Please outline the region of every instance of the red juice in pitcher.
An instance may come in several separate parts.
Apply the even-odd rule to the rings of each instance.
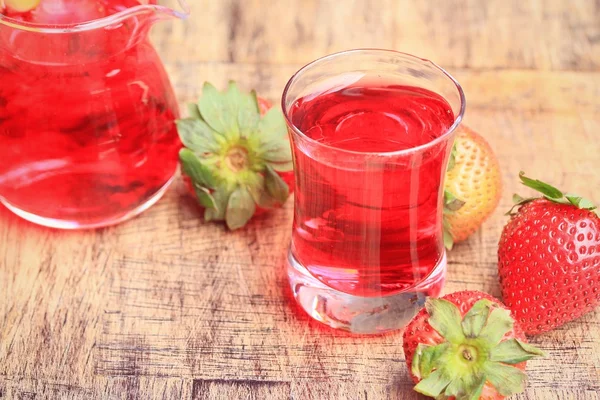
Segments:
[[[442,143],[429,149],[428,154],[385,161],[386,154],[418,148],[431,142],[446,133],[456,120],[451,107],[443,97],[426,89],[382,82],[359,82],[345,87],[299,98],[289,109],[290,122],[306,136],[324,145],[317,153],[304,151],[299,143],[294,152],[296,169],[303,172],[296,174],[296,212],[293,229],[292,252],[298,261],[315,277],[333,289],[357,296],[385,296],[409,288],[425,278],[435,268],[443,254],[438,199],[446,159],[447,143]],[[374,153],[372,166],[367,162],[363,168],[353,168],[347,164],[354,153],[365,158],[367,153]],[[430,288],[433,294],[439,293],[440,287]]]
[[[96,227],[118,222],[143,210],[159,198],[170,182],[177,169],[177,153],[180,146],[174,122],[178,115],[178,106],[166,73],[158,56],[147,37],[151,24],[159,19],[156,10],[140,8],[154,6],[157,0],[43,0],[34,10],[24,13],[16,13],[7,8],[0,12],[0,200],[18,214],[34,222],[61,228]],[[30,29],[43,26],[40,32]],[[136,7],[138,12],[126,13]]]

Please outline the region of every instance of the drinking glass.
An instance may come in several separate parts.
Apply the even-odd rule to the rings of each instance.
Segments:
[[[456,80],[433,62],[406,54],[388,50],[362,49],[333,54],[315,61],[302,68],[289,81],[283,94],[282,103],[293,148],[296,185],[293,230],[287,265],[289,279],[295,299],[310,316],[332,327],[363,334],[379,333],[402,328],[423,305],[427,297],[440,295],[444,282],[447,264],[442,232],[443,182],[456,127],[460,124],[465,108],[464,94]],[[353,88],[362,83],[384,85],[390,88],[407,88],[439,96],[448,106],[449,124],[440,134],[418,146],[381,152],[369,150],[370,143],[389,133],[370,125],[362,126],[369,139],[364,139],[353,147],[332,145],[318,135],[301,128],[307,118],[320,118],[296,112],[300,104],[346,90],[350,100]],[[345,106],[344,101],[329,104],[324,100],[319,113],[336,113]],[[432,121],[423,118],[420,123],[432,125]],[[409,129],[405,135],[419,135]],[[354,117],[361,112],[355,110]]]

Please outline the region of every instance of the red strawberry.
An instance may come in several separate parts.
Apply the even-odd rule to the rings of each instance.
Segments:
[[[204,84],[202,99],[189,107],[190,117],[176,122],[184,147],[180,152],[183,175],[188,187],[195,195],[200,205],[205,208],[204,218],[208,221],[225,221],[230,230],[243,227],[253,216],[271,208],[279,207],[286,201],[293,189],[294,180],[291,150],[284,118],[280,110],[271,108],[269,101],[258,98],[255,93],[241,93],[234,82],[230,82],[228,90],[220,93],[210,84]]]
[[[521,329],[511,316],[510,310],[497,300],[486,293],[474,291],[463,291],[450,294],[440,299],[429,298],[424,307],[406,327],[403,337],[403,345],[406,361],[412,377],[417,384],[414,389],[422,394],[440,399],[466,399],[471,400],[484,399],[488,400],[501,399],[524,390],[526,376],[524,372],[526,361],[537,355],[544,355],[540,350],[526,343],[524,335]]]
[[[576,195],[564,194],[556,188],[540,181],[529,179],[521,172],[520,177],[523,184],[542,193],[544,197],[524,199],[515,194],[515,200],[519,208],[504,228],[500,241],[498,252],[500,281],[505,304],[510,307],[526,333],[532,335],[551,330],[579,317],[595,308],[600,302],[600,218],[592,212],[595,208],[591,202]]]

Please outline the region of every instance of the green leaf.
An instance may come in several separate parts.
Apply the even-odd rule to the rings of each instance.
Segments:
[[[459,344],[464,342],[465,338],[462,331],[461,322],[462,318],[459,310],[455,304],[443,299],[430,298],[425,302],[425,307],[429,315],[429,324],[442,336],[448,341],[454,344]]]
[[[202,119],[202,115],[201,117],[200,111],[197,104],[195,103],[190,103],[186,106],[188,107],[189,118],[192,119]]]
[[[537,356],[544,356],[544,353],[536,347],[513,338],[502,342],[497,346],[491,349],[490,356],[490,360],[510,364],[516,364],[530,359]]]
[[[458,151],[457,148],[456,144],[453,144],[448,163],[447,171],[451,171],[455,166],[456,162],[456,156]]]
[[[469,338],[475,338],[479,335],[487,321],[493,304],[489,299],[481,299],[474,304],[464,317],[461,323],[464,335]]]
[[[281,204],[285,203],[285,202],[289,196],[289,188],[287,184],[283,180],[273,169],[270,165],[266,165],[265,170],[265,185],[266,189],[270,196],[277,200]]]
[[[420,379],[423,379],[428,377],[436,366],[437,362],[442,354],[448,350],[451,345],[449,341],[435,346],[428,346],[421,343],[418,346],[413,357],[413,362],[411,368],[413,375]]]
[[[514,204],[518,204],[525,200],[526,199],[516,193],[512,196],[513,205]]]
[[[465,375],[455,378],[447,387],[444,393],[445,396],[451,397],[455,397],[456,400],[478,400],[480,396],[486,381],[485,375],[481,374],[475,375]]]
[[[206,188],[198,186],[195,186],[194,188],[198,200],[201,205],[206,208],[210,208],[212,209],[216,208],[216,204],[215,200],[211,194],[210,190]]]
[[[256,131],[260,118],[260,113],[256,93],[257,92],[253,91],[249,94],[241,94],[238,103],[238,124],[240,132],[242,135],[247,137]]]
[[[451,192],[447,190],[444,190],[444,204],[446,209],[451,211],[453,212],[458,210],[464,206],[465,202],[459,199]]]
[[[415,391],[424,395],[432,397],[436,397],[442,393],[451,382],[451,378],[442,373],[440,370],[436,370],[426,378],[420,381],[414,388]]]
[[[271,166],[275,171],[282,172],[289,172],[293,170],[293,163],[291,160],[287,162],[273,162],[267,161],[267,164]]]
[[[291,162],[292,158],[291,147],[287,137],[283,137],[279,139],[273,139],[268,143],[261,146],[261,157],[267,161],[280,163],[283,162]]]
[[[217,188],[212,194],[214,201],[215,208],[206,208],[205,212],[204,217],[206,221],[221,221],[225,220],[225,216],[229,199],[231,194],[223,188]]]
[[[487,342],[489,346],[493,347],[499,343],[506,333],[512,330],[514,322],[508,310],[500,307],[492,309],[486,324],[482,329],[480,333],[479,338]]]
[[[457,398],[456,400],[479,400],[485,384],[487,379],[485,375],[481,374],[476,379],[474,383],[471,387],[472,391],[471,392]]]
[[[260,174],[256,174],[257,178],[254,183],[248,184],[247,182],[247,187],[255,202],[258,206],[264,209],[269,209],[274,208],[282,204],[267,192],[265,185],[265,178]]]
[[[247,187],[252,197],[257,205],[262,208],[267,209],[273,208],[277,206],[277,200],[270,196],[267,192],[264,183],[265,180],[262,174],[256,174],[256,178],[255,182],[251,183]]]
[[[518,194],[514,193],[512,199],[514,204],[511,208],[505,215],[514,215],[514,209],[523,205],[536,199],[535,197],[525,198],[524,198]]]
[[[222,139],[223,140],[219,133],[216,132],[203,121],[199,119],[188,118],[176,121],[179,136],[182,142],[186,147],[199,154],[215,152],[219,150]]]
[[[525,176],[525,174],[522,170],[519,174],[522,184],[537,191],[541,193],[548,198],[554,200],[559,200],[563,198],[563,194],[560,190],[553,186],[539,180],[531,179]]]
[[[591,200],[572,194],[566,194],[565,196],[570,203],[579,208],[592,211],[596,209],[597,208]]]
[[[262,143],[267,144],[281,139],[287,137],[287,126],[282,112],[279,108],[273,107],[263,116],[258,125],[258,134]]]
[[[239,137],[239,129],[237,119],[236,105],[233,96],[221,93],[211,84],[207,82],[203,87],[203,93],[199,103],[199,107],[202,117],[212,129],[222,134],[228,138],[232,138]]]
[[[450,232],[447,228],[444,228],[443,231],[443,237],[444,245],[447,250],[452,250],[454,245],[454,240],[451,233]]]
[[[182,166],[183,173],[190,177],[193,183],[206,188],[215,188],[215,181],[211,171],[207,166],[203,165],[197,155],[189,149],[184,148],[179,151],[179,156]]]
[[[546,355],[542,350],[530,344],[524,342],[518,339],[515,339],[518,343],[523,349],[524,350],[532,354],[534,354],[540,356],[545,357]]]
[[[515,367],[496,362],[486,362],[483,367],[483,370],[487,380],[493,385],[497,392],[504,396],[509,396],[513,394],[521,393],[524,389],[526,377],[525,373]]]
[[[241,228],[251,219],[255,212],[256,208],[255,202],[247,188],[242,186],[233,192],[229,198],[226,214],[226,222],[229,229],[234,230]]]

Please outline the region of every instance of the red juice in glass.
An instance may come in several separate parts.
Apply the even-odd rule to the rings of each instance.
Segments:
[[[6,8],[0,12],[0,200],[16,213],[34,222],[60,228],[77,228],[103,226],[121,221],[144,210],[160,197],[176,172],[180,145],[174,122],[179,115],[177,103],[162,63],[147,37],[152,24],[166,15],[174,15],[170,9],[156,5],[156,0],[44,0],[33,10],[21,14]]]
[[[300,209],[307,211],[298,215],[294,223],[294,244],[298,259],[316,277],[329,286],[343,292],[363,296],[376,296],[395,293],[412,286],[430,273],[442,257],[437,195],[441,182],[439,173],[445,161],[443,157],[432,157],[425,162],[401,168],[390,165],[363,171],[340,169],[330,163],[322,163],[301,152],[296,152],[297,169],[311,172],[302,174],[297,184],[300,189],[296,200]],[[439,95],[422,88],[381,83],[356,83],[337,91],[317,96],[296,100],[289,112],[292,123],[310,138],[337,149],[370,152],[392,152],[421,146],[443,135],[454,124],[454,115],[448,102]],[[415,175],[419,175],[420,187],[416,200],[408,188]],[[411,213],[415,213],[418,230],[413,233],[410,228]],[[372,237],[377,237],[378,248],[372,248]]]
[[[464,104],[460,87],[442,70],[431,63],[400,53],[372,50],[362,50],[337,54],[315,62],[299,72],[289,83],[283,101],[293,143],[296,178],[295,211],[288,271],[294,294],[301,306],[313,317],[332,326],[360,333],[376,333],[402,327],[428,296],[439,296],[443,286],[446,262],[442,233],[442,203],[443,181],[454,130],[462,114]]]

